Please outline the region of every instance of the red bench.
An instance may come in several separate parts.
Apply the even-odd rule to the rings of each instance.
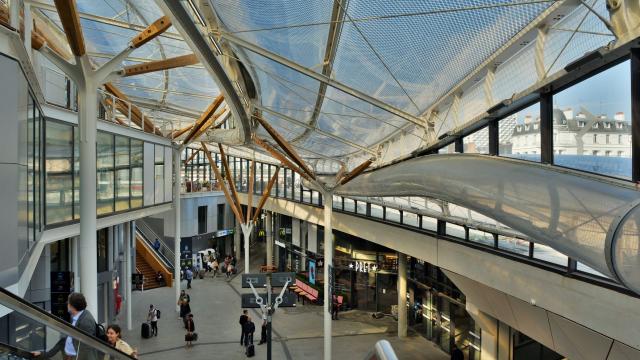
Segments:
[[[295,285],[291,288],[298,296],[298,298],[302,297],[303,303],[305,298],[312,302],[316,302],[319,294],[318,290],[305,283],[299,279],[296,279]]]

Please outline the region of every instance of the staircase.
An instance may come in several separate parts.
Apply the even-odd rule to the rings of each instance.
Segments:
[[[139,251],[136,251],[136,269],[144,275],[144,290],[147,290],[165,286],[165,284],[158,283],[156,280],[156,272],[140,253]]]

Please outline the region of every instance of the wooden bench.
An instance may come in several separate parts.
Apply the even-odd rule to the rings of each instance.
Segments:
[[[300,300],[301,297],[304,305],[305,298],[313,302],[317,302],[319,293],[318,290],[305,283],[299,279],[296,279],[295,285],[289,289],[293,290],[297,295]]]
[[[267,272],[270,273],[275,272],[277,271],[277,267],[273,265],[262,265],[260,269],[260,272],[263,273]]]

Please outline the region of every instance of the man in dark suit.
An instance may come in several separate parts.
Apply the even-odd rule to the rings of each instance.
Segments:
[[[69,336],[64,336],[51,349],[43,354],[39,352],[34,352],[33,355],[37,357],[41,356],[48,359],[61,352],[63,360],[97,360],[97,355],[94,349]],[[94,318],[88,310],[86,310],[87,305],[85,297],[80,293],[71,293],[68,299],[68,310],[71,316],[71,322],[73,326],[87,333],[95,336],[96,328],[96,324]]]

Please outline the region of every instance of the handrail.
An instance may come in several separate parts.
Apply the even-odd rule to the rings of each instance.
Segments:
[[[395,353],[389,341],[385,340],[380,340],[374,345],[374,349],[371,350],[364,360],[399,360]]]
[[[38,307],[30,303],[10,292],[4,288],[0,287],[0,305],[4,306],[54,330],[66,336],[70,336],[84,344],[104,354],[116,359],[134,359],[134,358],[110,346],[92,335],[73,326],[59,318],[54,316]]]
[[[156,251],[153,247],[153,243],[147,238],[143,232],[137,229],[136,231],[137,235],[141,238],[148,249],[148,251],[170,270],[169,272],[173,272],[174,266],[172,262],[163,254],[159,251]]]
[[[160,242],[162,251],[159,252],[162,256],[166,258],[170,265],[173,266],[171,259],[175,258],[175,254],[173,250],[165,243],[162,237],[158,236],[155,232],[145,221],[141,219],[136,222],[136,229],[140,231],[144,239],[149,243],[153,245],[148,235],[151,235]],[[165,255],[166,252],[169,255]]]
[[[29,352],[21,349],[4,343],[0,342],[0,356],[7,354],[8,354],[14,357],[25,359],[29,359],[36,358]]]

